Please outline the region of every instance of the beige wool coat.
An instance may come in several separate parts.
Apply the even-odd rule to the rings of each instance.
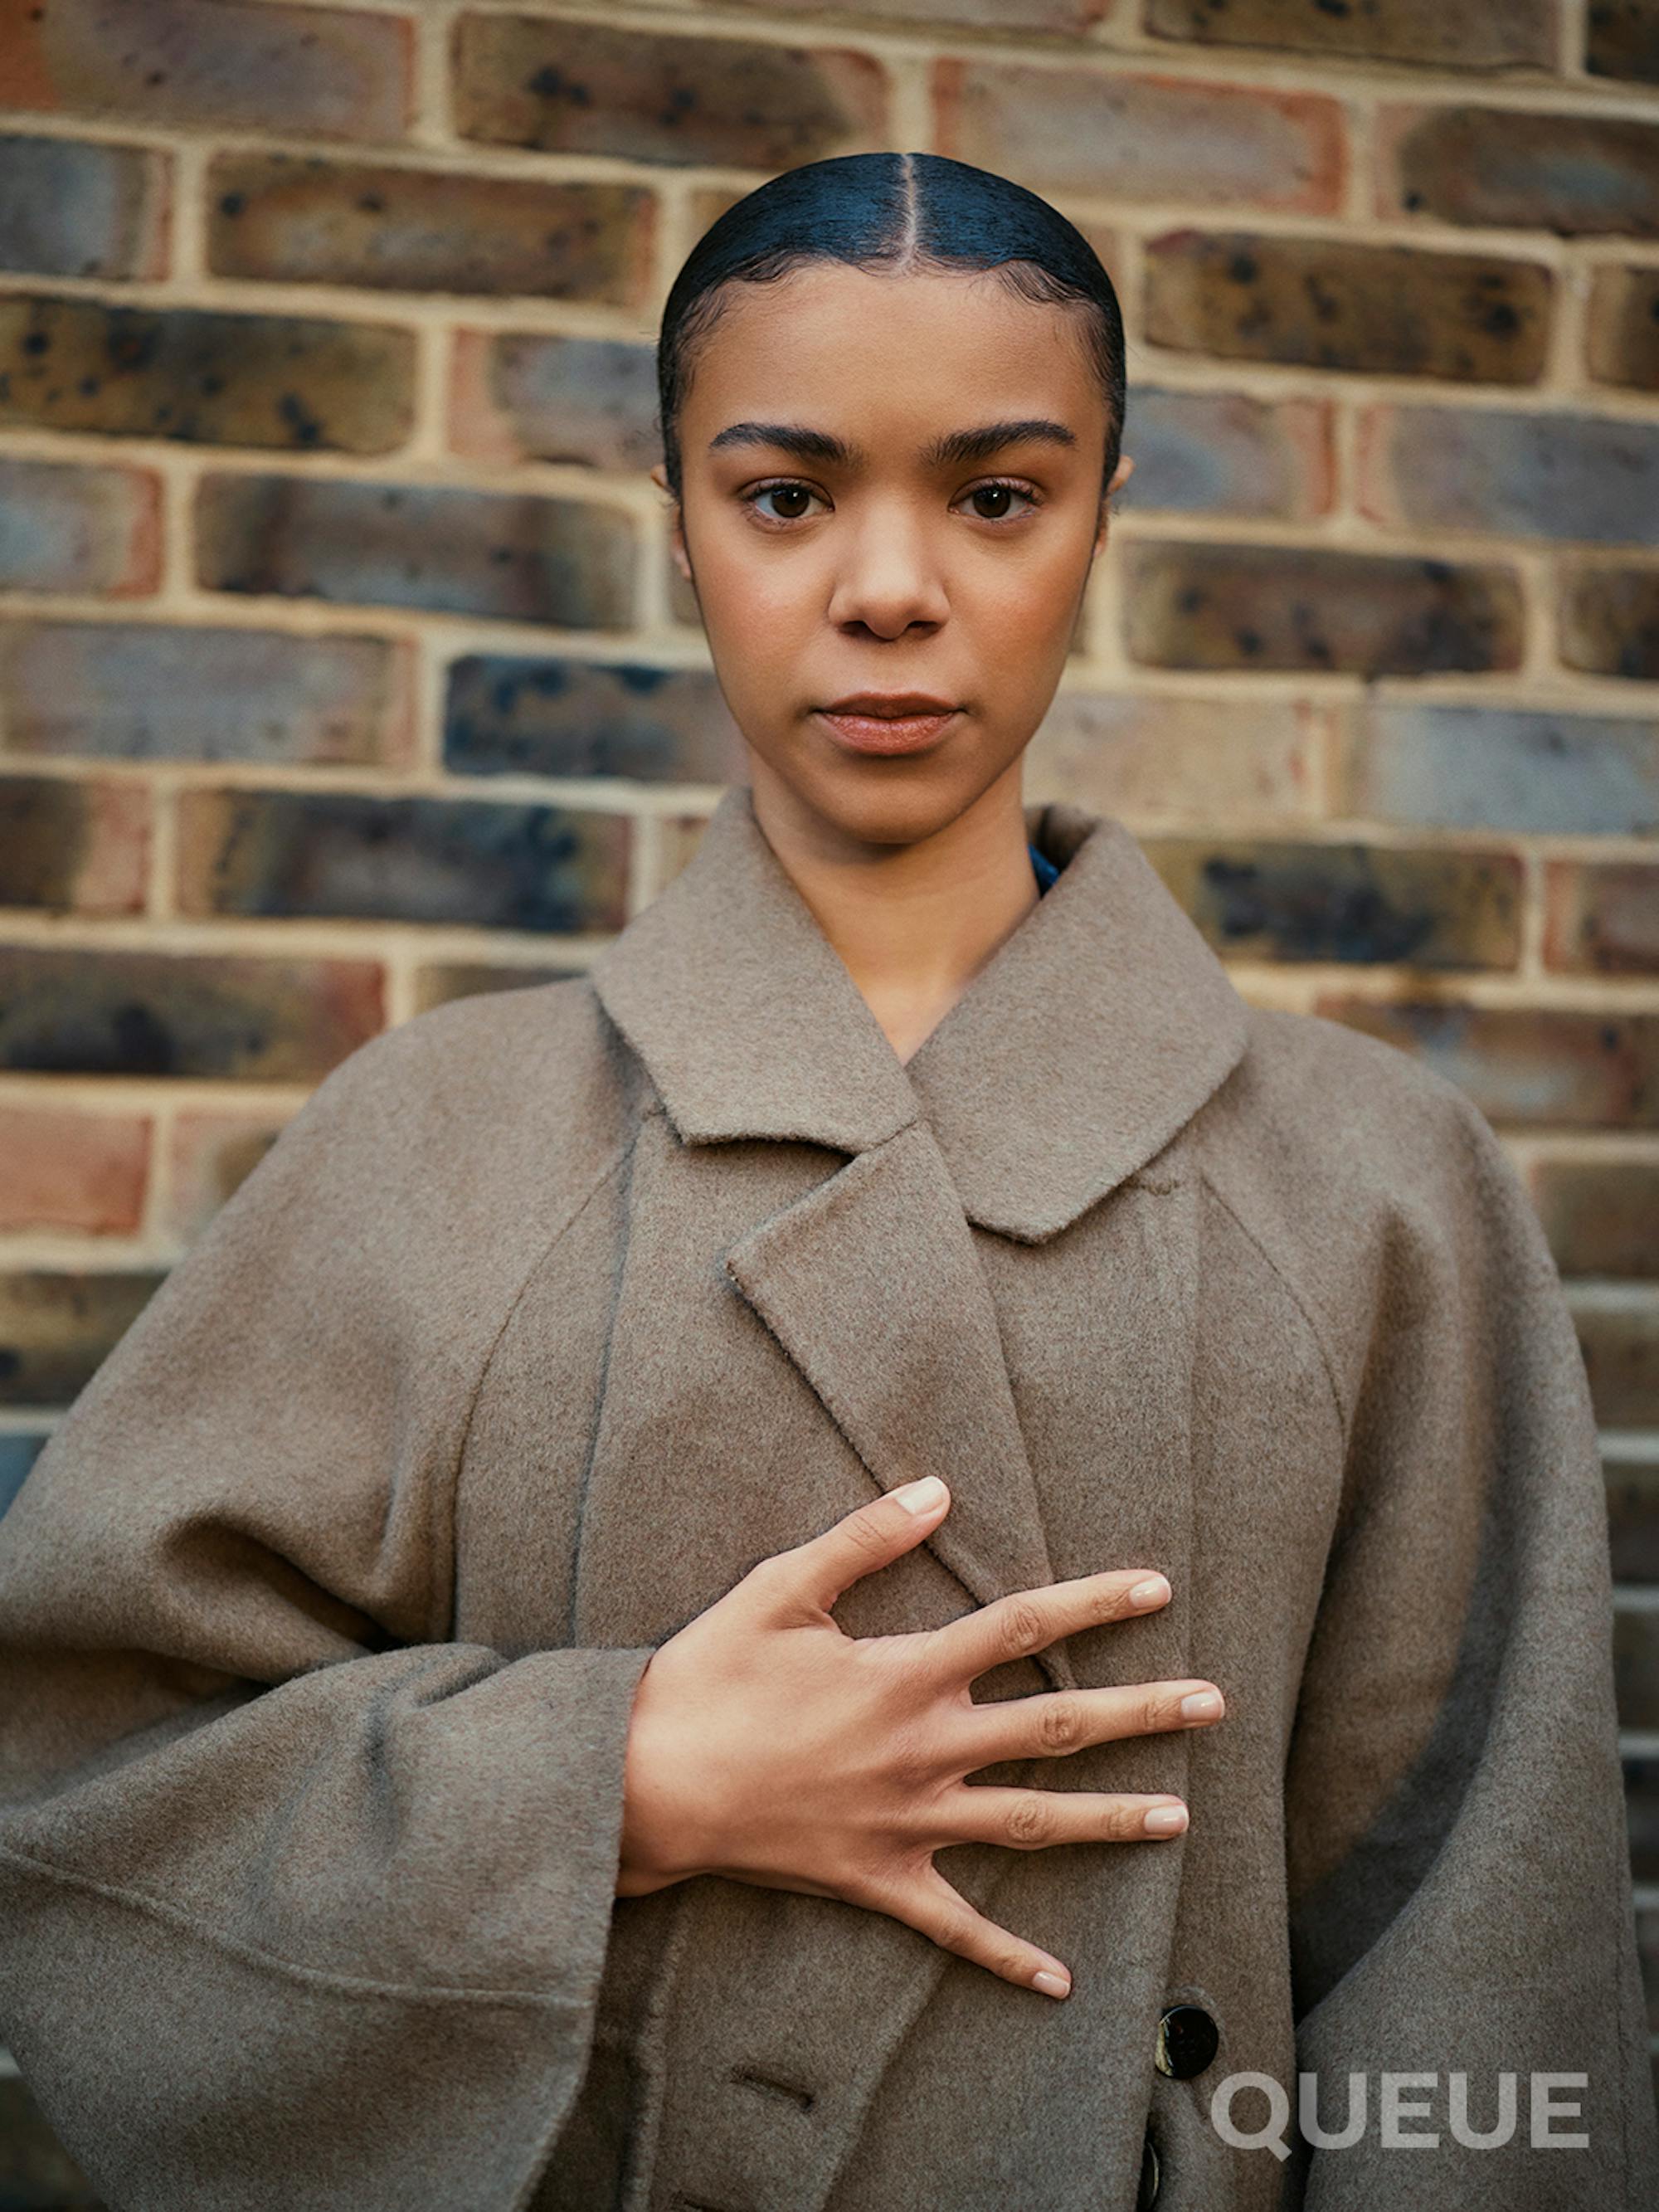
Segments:
[[[1249,1006],[1122,824],[1060,803],[1026,809],[1031,837],[1063,870],[909,1061],[902,1063],[732,785],[685,870],[579,977],[442,1005],[373,1040],[331,1073],[81,1392],[0,1528],[0,2030],[60,2136],[118,2212],[1652,2212],[1659,2172],[1616,1758],[1605,1514],[1584,1370],[1541,1229],[1495,1136],[1460,1091],[1390,1046],[1320,1018]],[[939,1869],[982,1909],[1073,1967],[1068,2001],[1014,1987],[881,1914],[707,1875],[635,1900],[613,1897],[629,1700],[651,1651],[766,1556],[812,1536],[884,1488],[937,1472],[955,1506],[930,1540],[849,1589],[836,1617],[855,1636],[933,1627],[1009,1591],[1126,1565],[1164,1571],[1172,1602],[979,1678],[980,1698],[1201,1674],[1227,1693],[1223,1722],[981,1771],[979,1780],[1182,1792],[1193,1820],[1176,1841],[944,1850]],[[1217,2086],[1246,2072],[1284,2086],[1291,2155],[1227,2141],[1210,2118]],[[1340,2127],[1353,2072],[1370,2100],[1359,2141],[1310,2149],[1295,2123],[1297,2074],[1317,2075],[1323,2125]],[[1159,2069],[1158,2024],[1183,2004],[1214,2022],[1217,2050],[1196,2074]],[[1471,2148],[1448,2125],[1450,2075],[1467,2075],[1468,2129],[1496,2126],[1504,2072],[1519,2076],[1511,2139]],[[1395,2124],[1427,2148],[1382,2142],[1383,2074],[1419,2075]],[[1555,2100],[1533,2142],[1532,2075],[1587,2075]],[[1261,2088],[1232,2105],[1234,2131],[1264,2130]]]

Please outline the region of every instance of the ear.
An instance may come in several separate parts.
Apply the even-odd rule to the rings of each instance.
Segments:
[[[1097,556],[1104,548],[1109,532],[1110,515],[1109,507],[1110,500],[1127,480],[1134,467],[1133,460],[1126,456],[1121,456],[1102,495],[1100,520],[1093,551]]]
[[[648,471],[652,480],[672,503],[673,510],[671,534],[671,550],[682,577],[688,582],[693,581],[690,562],[684,542],[682,510],[679,501],[674,499],[668,483],[665,463],[659,462]]]

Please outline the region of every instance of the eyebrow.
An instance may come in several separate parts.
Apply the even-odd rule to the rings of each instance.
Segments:
[[[1066,425],[1047,418],[1033,417],[999,422],[944,434],[922,448],[922,465],[932,468],[982,461],[1010,444],[1038,441],[1073,448],[1079,441]],[[866,458],[863,449],[836,435],[799,424],[743,420],[723,429],[710,441],[709,451],[732,447],[764,446],[787,452],[799,459],[858,469]]]

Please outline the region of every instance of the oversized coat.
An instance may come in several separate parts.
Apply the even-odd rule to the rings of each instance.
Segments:
[[[1488,1125],[1457,1088],[1389,1045],[1321,1018],[1249,1005],[1122,824],[1060,803],[1025,810],[1032,841],[1063,868],[909,1060],[902,1062],[732,785],[688,866],[578,977],[445,1004],[373,1040],[331,1072],[82,1389],[0,1524],[0,2028],[59,2135],[118,2212],[1652,2212],[1659,2175],[1616,1758],[1605,1514],[1587,1383],[1559,1279],[1532,1207]],[[1201,1675],[1225,1691],[1224,1721],[981,1770],[975,1780],[1182,1793],[1192,1824],[1177,1840],[945,1849],[939,1869],[989,1915],[1072,1966],[1068,2000],[1014,1986],[876,1911],[708,1875],[637,1899],[614,1898],[629,1701],[653,1650],[755,1565],[899,1482],[942,1474],[955,1504],[927,1541],[848,1590],[836,1617],[857,1637],[935,1626],[1008,1592],[1125,1565],[1164,1571],[1172,1601],[980,1677],[979,1698]],[[1224,2138],[1210,2100],[1242,2072],[1283,2085],[1290,2155]],[[1316,2075],[1325,2128],[1346,2118],[1351,2072],[1369,2099],[1359,2141],[1310,2149],[1296,2123],[1298,2075]],[[1200,2071],[1159,2069],[1159,2024],[1179,2005],[1207,2014],[1218,2041]],[[1451,2074],[1466,2074],[1469,2129],[1499,2122],[1502,2073],[1519,2077],[1510,2141],[1470,2148],[1448,2128]],[[1382,2142],[1383,2074],[1419,2074],[1395,2124],[1438,2147]],[[1533,2142],[1534,2073],[1588,2076],[1554,2100]],[[1261,2089],[1231,2106],[1234,2134],[1265,2129]]]

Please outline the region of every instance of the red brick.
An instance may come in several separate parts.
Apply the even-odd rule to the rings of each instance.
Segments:
[[[631,660],[617,663],[539,655],[477,653],[461,656],[452,666],[445,710],[444,768],[454,774],[476,777],[502,774],[551,778],[620,777],[639,783],[723,783],[746,779],[746,757],[742,739],[710,667],[664,668]]]
[[[525,988],[568,978],[583,971],[580,964],[536,963],[437,962],[421,964],[415,972],[415,1011],[424,1011],[451,1000],[510,988]]]
[[[1266,839],[1217,841],[1152,836],[1141,840],[1148,858],[1208,939],[1223,952],[1266,960],[1411,964],[1427,969],[1509,969],[1516,964],[1520,951],[1521,863],[1512,855]]]
[[[848,49],[659,33],[580,21],[472,14],[461,15],[455,29],[453,101],[457,128],[465,138],[644,161],[776,171],[837,154],[880,149],[888,137],[886,73],[873,56]]]
[[[1590,0],[1586,20],[1585,67],[1589,72],[1611,79],[1659,84],[1659,0]]]
[[[85,1386],[164,1279],[161,1272],[76,1272],[40,1269],[0,1274],[0,1406],[67,1407]]]
[[[1380,59],[1440,68],[1495,69],[1530,66],[1549,70],[1555,67],[1557,0],[1466,0],[1449,6],[1444,0],[1364,0],[1362,5],[1341,4],[1341,0],[1145,0],[1145,26],[1153,35],[1205,44],[1291,50],[1313,54]]]
[[[528,493],[485,492],[457,486],[356,483],[312,477],[211,474],[198,486],[198,580],[216,590],[402,606],[581,629],[628,629],[634,623],[635,524],[619,508]]]
[[[330,321],[289,314],[237,314],[191,308],[157,310],[110,306],[90,298],[17,295],[0,298],[0,423],[201,443],[380,454],[404,443],[413,423],[414,338],[409,331],[388,326]]]
[[[1628,389],[1659,392],[1659,269],[1615,266],[1600,268],[1594,272],[1589,312],[1588,362],[1590,374],[1598,381]]]
[[[873,15],[885,21],[997,32],[1005,34],[1032,32],[1075,35],[1087,31],[1109,14],[1121,0],[815,0],[811,15],[832,19],[846,15],[866,22]],[[772,0],[739,0],[739,4],[757,7],[771,15],[777,12]]]
[[[532,180],[263,153],[219,155],[209,170],[209,258],[214,273],[234,277],[471,295],[520,295],[639,308],[651,287],[657,195],[640,186],[587,180]]]
[[[1218,827],[1251,817],[1279,823],[1314,818],[1318,811],[1318,758],[1323,727],[1320,711],[1304,703],[1097,693],[1068,687],[1059,693],[1024,756],[1026,795],[1033,802],[1050,797],[1118,816],[1180,817]]]
[[[125,114],[150,127],[169,125],[373,140],[401,136],[411,112],[412,23],[393,15],[258,0],[46,0],[46,4],[10,7],[0,21],[0,105],[40,111]]]
[[[392,641],[363,636],[286,633],[220,625],[206,629],[157,623],[40,622],[0,625],[0,724],[10,751],[46,757],[226,760],[325,765],[406,765],[413,742],[410,648]]]
[[[184,1111],[175,1115],[169,1152],[167,1231],[184,1243],[193,1242],[268,1151],[283,1128],[283,1120],[267,1114]]]
[[[154,471],[117,465],[46,462],[5,454],[0,457],[0,588],[135,597],[155,591],[161,580],[161,484]]]
[[[1602,1459],[1608,1516],[1612,1572],[1617,1583],[1659,1584],[1659,1459],[1616,1457],[1604,1445]]]
[[[1134,473],[1117,501],[1121,508],[1218,514],[1300,520],[1324,513],[1331,505],[1334,472],[1330,407],[1322,401],[1297,399],[1273,403],[1236,392],[1183,391],[1136,386],[1128,392],[1125,450],[1134,459]]]
[[[1650,236],[1659,233],[1659,125],[1626,118],[1467,106],[1439,106],[1425,108],[1383,108],[1378,120],[1381,212],[1420,213],[1451,223],[1549,230],[1565,235],[1607,234]]]
[[[1659,569],[1588,562],[1567,567],[1562,575],[1559,628],[1559,652],[1565,665],[1589,672],[1639,681],[1659,680]]]
[[[1362,506],[1371,517],[1391,525],[1601,543],[1659,544],[1659,425],[1565,411],[1389,405],[1370,411],[1362,444]]]
[[[462,330],[454,334],[451,352],[450,442],[458,452],[501,463],[537,459],[606,469],[647,471],[661,458],[661,439],[654,423],[658,398],[654,347],[636,342],[567,335]]]
[[[1148,342],[1182,351],[1340,370],[1506,384],[1534,384],[1543,374],[1547,351],[1553,279],[1543,264],[1492,256],[1436,252],[1406,247],[1242,232],[1207,234],[1183,228],[1152,240],[1146,254],[1144,327]]]
[[[1121,592],[1129,655],[1144,665],[1189,669],[1272,669],[1383,675],[1516,668],[1522,658],[1522,615],[1518,584],[1509,568],[1305,549],[1141,541],[1128,546]]]
[[[626,815],[535,803],[238,790],[191,790],[179,795],[179,910],[191,915],[348,917],[584,935],[616,932],[625,923],[631,823]]]
[[[0,134],[0,269],[43,276],[111,280],[158,277],[167,270],[171,210],[171,167],[168,155],[147,148],[20,133]],[[0,26],[0,57],[3,57],[6,31]]]
[[[1573,1318],[1589,1382],[1592,1400],[1599,1424],[1610,1428],[1659,1428],[1659,1299],[1633,1299],[1628,1304],[1573,1301]]]
[[[135,1233],[141,1225],[152,1131],[152,1118],[143,1114],[100,1113],[55,1104],[37,1106],[0,1101],[0,1231],[15,1231],[37,1230],[103,1235]]]
[[[1335,991],[1316,996],[1314,1011],[1411,1051],[1464,1089],[1494,1123],[1545,1127],[1659,1127],[1659,1015],[1620,1012],[1587,1012],[1558,1008],[1475,1006],[1435,996],[1383,1001]]]
[[[1547,967],[1571,974],[1659,975],[1659,865],[1634,860],[1595,862],[1551,859],[1545,861],[1545,961]],[[1659,756],[1659,732],[1651,740]]]
[[[85,915],[122,915],[143,910],[150,836],[150,793],[131,782],[80,783],[63,777],[0,775],[0,905]]]
[[[1546,1157],[1533,1164],[1528,1185],[1559,1267],[1564,1274],[1659,1279],[1659,1160],[1608,1158],[1567,1158]]]
[[[1340,205],[1346,161],[1341,108],[1324,95],[1204,84],[1188,79],[1113,74],[1072,64],[1062,68],[951,58],[939,61],[935,69],[936,145],[940,153],[1014,177],[1038,192],[1135,201],[1175,198],[1303,212],[1331,212]]]
[[[13,1073],[148,1076],[313,1084],[386,1024],[386,977],[379,961],[0,945],[0,1069]]]

